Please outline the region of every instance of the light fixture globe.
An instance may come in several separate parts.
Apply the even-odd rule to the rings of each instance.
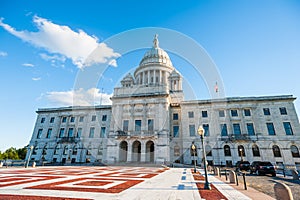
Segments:
[[[204,136],[205,131],[203,127],[201,126],[199,126],[198,131],[197,129],[198,135],[203,136]]]
[[[192,150],[193,150],[197,149],[196,148],[194,144],[192,144],[192,148],[191,146]]]

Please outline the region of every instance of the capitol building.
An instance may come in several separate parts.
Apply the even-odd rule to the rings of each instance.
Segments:
[[[111,98],[112,105],[84,106],[76,106],[53,108],[41,108],[37,110],[37,118],[30,142],[27,158],[38,163],[45,162],[56,164],[97,163],[107,164],[128,163],[164,163],[201,164],[203,148],[197,130],[201,125],[204,129],[204,141],[206,156],[209,165],[223,165],[231,166],[241,159],[249,161],[269,161],[278,165],[283,164],[300,166],[300,128],[299,121],[294,104],[296,98],[291,95],[248,97],[232,97],[202,100],[184,100],[184,92],[182,86],[182,76],[176,69],[166,51],[160,48],[157,37],[155,37],[152,48],[145,53],[134,73],[126,75],[121,81],[120,87],[116,87]],[[196,147],[194,152],[191,146]]]

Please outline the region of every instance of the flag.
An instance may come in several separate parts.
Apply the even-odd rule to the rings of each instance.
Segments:
[[[218,85],[216,81],[215,88],[215,92],[218,93]]]

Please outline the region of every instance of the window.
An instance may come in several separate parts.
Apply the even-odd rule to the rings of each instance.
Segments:
[[[96,128],[92,127],[91,126],[89,134],[89,138],[93,138],[94,136],[95,129]]]
[[[252,147],[253,158],[254,157],[260,157],[260,152],[258,146],[254,144]]]
[[[64,149],[63,154],[66,155],[68,154],[68,146],[65,146]]]
[[[281,157],[281,154],[280,149],[277,145],[273,145],[273,147],[272,148],[274,157]]]
[[[299,151],[297,147],[298,146],[292,145],[291,145],[290,149],[291,147],[291,152],[293,157],[300,157]]]
[[[285,107],[280,107],[279,110],[280,110],[280,114],[283,115],[287,115],[287,111]]]
[[[268,108],[263,108],[263,111],[264,115],[270,115],[270,109]]]
[[[39,129],[37,135],[37,139],[40,139],[42,134],[43,129]]]
[[[148,131],[153,131],[154,129],[154,120],[152,119],[148,119]]]
[[[231,156],[231,152],[230,147],[229,145],[225,145],[224,148],[224,155],[227,156]]]
[[[196,135],[195,132],[195,125],[193,124],[194,125],[189,125],[189,132],[190,136],[195,136]]]
[[[56,156],[59,152],[59,148],[58,144],[55,148],[54,153]]]
[[[238,154],[240,157],[245,156],[245,151],[243,145],[239,145],[238,148]]]
[[[129,128],[128,130],[129,120],[124,120],[123,123],[123,130],[124,132],[128,132]]]
[[[48,140],[51,136],[52,130],[50,127],[47,132],[47,134],[46,138],[48,138]]]
[[[107,115],[103,115],[102,117],[102,121],[107,121]]]
[[[178,120],[179,118],[178,113],[173,113],[173,120]]]
[[[135,120],[135,131],[141,131],[141,122],[143,121],[139,120]]]
[[[79,138],[81,137],[82,133],[82,128],[78,128],[77,130],[77,134],[76,137]]]
[[[246,124],[248,133],[248,135],[252,136],[250,135],[255,135],[255,132],[253,123],[248,123]]]
[[[51,117],[50,119],[50,123],[54,123],[55,117]]]
[[[190,118],[194,118],[194,113],[195,112],[191,111],[189,112],[188,113],[188,117]]]
[[[73,133],[74,129],[73,128],[69,128],[68,131],[68,137],[73,137]]]
[[[202,111],[202,116],[203,118],[207,118],[208,116],[208,112],[206,111]]]
[[[247,116],[251,116],[251,112],[250,109],[244,109],[244,115]]]
[[[96,115],[93,115],[92,117],[92,121],[96,121]]]
[[[221,136],[228,136],[227,125],[228,124],[221,124],[220,126],[221,132]]]
[[[233,131],[235,135],[241,135],[241,133],[240,124],[236,123],[234,124],[233,125]]]
[[[45,117],[41,118],[41,123],[44,123],[45,122],[45,118],[43,118]]]
[[[71,123],[75,122],[75,117],[73,115],[70,119],[70,122],[73,122]]]
[[[179,137],[179,126],[173,126],[173,137]]]
[[[106,132],[106,127],[101,127],[100,137],[103,138],[105,138]]]
[[[233,117],[237,117],[238,115],[238,111],[236,110],[231,110],[231,116]]]
[[[65,123],[67,121],[67,117],[63,117],[62,119],[62,123]]]
[[[78,149],[78,147],[76,146],[73,147],[72,155],[77,155]]]
[[[85,117],[81,116],[80,115],[79,122],[83,122],[84,118]]]
[[[174,156],[180,156],[180,148],[177,144],[174,148]]]
[[[63,128],[61,128],[59,134],[59,138],[60,138],[64,137],[64,133],[65,129]]]
[[[285,128],[286,135],[293,135],[293,132],[292,127],[290,123],[291,122],[283,122],[284,130]]]
[[[203,124],[203,128],[205,132],[204,131],[204,136],[209,136],[210,135],[209,128],[209,124]]]
[[[276,135],[275,130],[273,123],[266,123],[268,131],[268,134],[271,135]]]
[[[225,117],[225,111],[223,110],[219,110],[219,117]]]

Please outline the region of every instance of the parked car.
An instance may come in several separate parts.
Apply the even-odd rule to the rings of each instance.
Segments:
[[[246,171],[250,170],[250,163],[247,161],[238,161],[236,164],[236,171],[241,171],[242,170]]]
[[[261,175],[270,174],[275,177],[276,175],[276,169],[274,165],[270,162],[264,161],[254,161],[250,166],[250,173],[254,173],[258,175]]]

